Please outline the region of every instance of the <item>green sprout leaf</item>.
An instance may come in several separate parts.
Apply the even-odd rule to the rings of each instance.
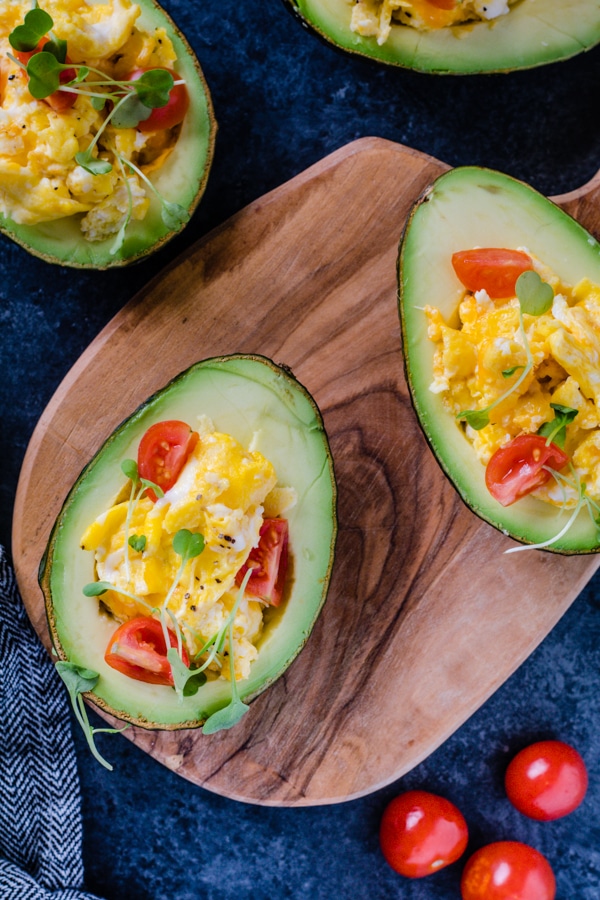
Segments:
[[[170,93],[174,85],[174,80],[171,74],[167,71],[163,69],[153,69],[142,74],[140,78],[131,83],[140,102],[146,107],[151,109],[164,107],[169,101]]]
[[[502,371],[502,375],[504,378],[508,378],[512,376],[517,371],[524,368],[524,367],[520,365],[516,365],[508,369]]]
[[[197,557],[203,551],[205,544],[204,538],[202,534],[189,531],[188,529],[181,529],[175,535],[173,541],[173,548],[177,554],[182,557],[182,564],[193,558]]]
[[[567,425],[571,423],[578,414],[578,410],[557,404],[549,404],[555,411],[555,416],[554,420],[543,424],[537,433],[547,438],[547,443],[553,442],[558,446],[564,449]]]
[[[174,681],[175,689],[179,695],[185,697],[194,695],[207,679],[204,671],[200,671],[188,668],[183,661],[176,647],[170,647],[167,653],[167,659],[170,663]]]
[[[64,64],[66,60],[67,42],[64,40],[56,38],[52,38],[44,44],[43,51],[50,53],[56,58],[59,63]]]
[[[522,273],[517,280],[516,285],[516,294],[523,312],[535,316],[541,315],[548,311],[552,306],[554,296],[554,292],[551,286],[542,280],[538,273],[533,270],[529,270]]]
[[[130,535],[128,542],[129,546],[136,552],[143,552],[146,546],[147,540],[146,535]]]
[[[96,582],[92,582],[85,585],[82,590],[83,594],[88,597],[93,597],[100,596],[109,590],[112,590],[113,586],[108,582],[98,581]]]
[[[139,479],[138,471],[138,467],[136,461],[132,459],[126,459],[121,462],[121,469],[124,475],[133,482],[137,483]]]
[[[161,217],[164,224],[171,230],[176,230],[191,219],[188,211],[181,205],[170,201],[162,200]]]
[[[19,25],[13,30],[9,36],[9,41],[13,49],[22,52],[30,52],[36,48],[41,38],[45,36],[53,26],[54,22],[50,15],[46,12],[38,8],[29,11],[24,18],[23,24]]]
[[[150,107],[142,103],[135,91],[131,91],[122,98],[114,109],[114,111],[110,119],[112,125],[117,128],[133,128],[150,116],[152,111]]]
[[[108,161],[93,156],[91,146],[84,151],[80,151],[75,156],[75,162],[91,174],[96,175],[106,174],[112,171],[112,164]]]
[[[476,430],[481,430],[489,424],[489,407],[481,410],[465,410],[459,413],[456,418],[461,421],[465,421],[469,425]]]
[[[160,486],[153,482],[147,479],[142,478],[140,481],[141,486],[145,489],[151,489],[159,499],[160,498],[164,497],[164,491]]]
[[[60,85],[60,73],[64,67],[62,65],[53,54],[44,50],[32,56],[27,65],[27,72],[29,79],[28,87],[32,96],[37,99],[44,99],[59,89]]]

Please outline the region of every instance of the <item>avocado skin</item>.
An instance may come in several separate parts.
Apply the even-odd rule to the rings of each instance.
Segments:
[[[568,59],[595,46],[600,40],[600,0],[534,0],[522,0],[511,9],[510,13],[488,23],[483,22],[426,32],[402,26],[395,27],[385,44],[379,45],[374,37],[362,37],[350,31],[350,6],[346,0],[282,0],[300,22],[327,42],[346,52],[366,57],[377,62],[432,74],[471,74],[514,71],[531,68]]]
[[[177,57],[177,69],[185,79],[190,98],[190,105],[176,144],[161,170],[150,178],[166,200],[178,203],[192,215],[199,203],[205,189],[212,162],[217,128],[209,89],[197,58],[190,44],[171,18],[155,0],[135,0],[142,12],[138,21],[149,28],[164,27],[173,44]],[[144,220],[130,222],[124,242],[116,253],[110,253],[116,236],[100,242],[89,242],[81,234],[77,216],[40,223],[34,226],[20,225],[0,213],[0,231],[32,254],[49,263],[75,268],[103,270],[138,262],[161,248],[184,228],[185,224],[172,231],[162,222],[160,202],[152,195],[149,209]]]
[[[453,252],[478,246],[525,248],[551,267],[567,283],[576,284],[583,276],[600,284],[600,244],[574,219],[529,185],[501,173],[477,167],[460,167],[445,173],[426,189],[413,206],[400,241],[398,263],[399,311],[402,335],[404,368],[411,398],[421,429],[437,461],[466,505],[484,521],[523,544],[536,544],[556,536],[564,523],[557,508],[528,496],[505,509],[490,496],[484,481],[485,470],[453,415],[444,407],[441,396],[428,390],[433,376],[434,345],[427,336],[427,320],[422,308],[428,303],[439,308],[447,322],[456,314],[460,291],[449,260]],[[600,552],[597,531],[584,508],[571,528],[561,540],[544,549],[561,554],[586,554]]]
[[[241,697],[247,703],[271,685],[295,659],[308,638],[326,598],[333,565],[337,528],[336,503],[337,492],[332,457],[322,418],[314,399],[287,369],[260,355],[237,354],[204,360],[187,369],[152,396],[118,426],[81,473],[67,497],[54,526],[38,571],[51,638],[58,658],[68,660],[100,672],[101,678],[89,699],[111,715],[143,728],[169,730],[200,727],[209,715],[229,701],[228,683],[221,680],[207,684],[180,705],[172,689],[136,682],[107,667],[102,657],[117,623],[98,613],[96,601],[83,597],[81,586],[94,579],[92,556],[79,550],[80,527],[107,507],[123,483],[119,461],[135,454],[139,439],[151,422],[174,417],[193,422],[192,415],[206,413],[212,417],[216,427],[233,434],[247,444],[253,428],[261,421],[264,434],[259,436],[259,449],[273,461],[281,484],[293,485],[299,492],[298,503],[289,513],[291,566],[290,585],[281,608],[267,610],[265,632],[249,678],[238,683]]]

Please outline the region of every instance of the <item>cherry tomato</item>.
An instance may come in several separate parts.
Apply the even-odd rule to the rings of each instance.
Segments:
[[[538,851],[523,843],[511,841],[500,841],[483,847],[472,855],[466,863],[461,880],[461,892],[462,900],[554,900],[556,892],[555,878],[551,867],[546,858]]]
[[[452,264],[456,274],[463,285],[470,291],[485,290],[491,299],[496,299],[514,296],[516,281],[523,272],[533,268],[532,260],[526,253],[517,250],[488,248],[483,248],[456,252],[452,256]]]
[[[392,868],[401,875],[412,878],[419,878],[433,873],[457,860],[466,849],[468,838],[468,828],[465,820],[458,808],[447,799],[425,791],[416,790],[404,793],[395,798],[385,809],[380,826],[380,844],[385,859]]]
[[[108,665],[133,679],[152,684],[173,685],[173,679],[171,667],[166,655],[167,651],[162,625],[159,621],[149,616],[142,616],[130,620],[122,624],[113,635],[105,653],[105,660]],[[177,637],[169,628],[168,633],[171,647],[177,647]],[[182,646],[182,658],[185,665],[189,667],[189,658],[186,649]]]
[[[509,765],[505,776],[505,786],[509,800],[521,813],[536,820],[549,821],[569,814],[581,804],[586,793],[588,782],[587,770],[584,761],[578,752],[568,744],[555,740],[548,740],[535,743],[521,750],[513,759]]]
[[[137,129],[142,132],[148,132],[169,129],[181,123],[185,116],[189,107],[189,96],[185,84],[177,84],[170,90],[169,99],[166,105],[153,109],[148,118],[138,123]],[[139,68],[131,72],[127,80],[134,81],[140,78],[148,69]],[[175,81],[181,80],[181,76],[174,71],[163,67],[153,67],[162,68],[170,73]]]
[[[138,447],[138,470],[140,477],[151,481],[166,492],[175,484],[184,465],[197,443],[200,436],[185,423],[177,420],[169,420],[153,424],[143,436]],[[148,489],[147,494],[154,502],[157,498],[154,491]]]
[[[245,589],[248,593],[259,598],[273,606],[278,606],[281,601],[287,573],[289,533],[287,520],[280,518],[266,518],[261,526],[258,546],[251,550],[247,561],[236,575],[236,585],[240,585],[248,568],[252,568],[252,574]]]
[[[568,455],[554,443],[547,444],[547,439],[541,435],[528,434],[518,436],[494,453],[487,464],[485,476],[486,486],[494,498],[504,506],[509,505],[547,482],[552,475],[543,466],[559,470],[569,461]]]
[[[43,101],[57,112],[61,112],[70,108],[74,105],[77,94],[59,90],[46,97]],[[33,55],[41,52],[44,46],[50,39],[46,36],[40,39],[36,48],[31,51],[14,51],[15,57],[26,66]],[[59,78],[60,83],[64,84],[69,82],[76,78],[76,70],[71,68],[60,71]],[[65,63],[71,62],[67,54],[65,58]]]

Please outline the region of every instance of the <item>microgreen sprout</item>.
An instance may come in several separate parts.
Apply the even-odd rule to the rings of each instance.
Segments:
[[[557,534],[543,542],[513,547],[505,551],[507,554],[526,550],[541,549],[551,546],[561,539],[571,528],[575,522],[584,504],[600,537],[600,506],[586,493],[586,485],[579,477],[572,464],[570,464],[572,479],[549,467],[543,466],[545,470],[549,472],[556,481],[563,489],[563,509],[567,499],[566,488],[569,488],[577,494],[577,501],[567,521]]]
[[[552,304],[554,293],[552,287],[541,279],[539,275],[533,270],[528,270],[520,275],[516,282],[516,294],[519,304],[519,328],[523,341],[526,357],[526,363],[524,367],[516,366],[503,372],[503,377],[509,377],[522,367],[522,373],[511,386],[490,404],[481,410],[464,410],[458,413],[456,417],[459,421],[464,421],[475,430],[481,430],[489,424],[490,420],[489,413],[517,390],[533,368],[533,359],[525,331],[523,317],[524,313],[534,316],[538,316],[548,311]]]
[[[122,157],[122,162],[137,174],[158,198],[161,204],[161,217],[164,223],[170,230],[174,230],[189,221],[190,216],[188,211],[179,204],[168,201],[161,195],[157,189],[142,171],[128,159]]]
[[[84,585],[82,589],[83,594],[88,597],[97,597],[101,596],[108,591],[112,591],[128,598],[142,605],[146,606],[149,610],[154,611],[154,608],[142,598],[137,595],[119,587],[112,583],[105,581],[95,581]]]
[[[201,554],[205,545],[204,538],[202,534],[185,529],[181,529],[174,536],[172,544],[174,551],[181,557],[181,561],[170,588],[165,597],[160,610],[160,618],[167,651],[167,658],[171,664],[171,669],[177,694],[182,699],[184,695],[184,689],[188,679],[197,673],[188,669],[183,662],[182,655],[182,644],[181,633],[177,622],[176,627],[176,633],[178,641],[178,648],[171,647],[168,629],[167,616],[171,614],[167,606],[182,576],[187,563]],[[177,657],[177,662],[173,663],[174,657]]]
[[[237,685],[235,670],[233,634],[235,613],[243,595],[252,570],[250,568],[246,573],[238,593],[232,612],[228,618],[228,650],[230,670],[231,698],[228,705],[218,710],[207,718],[202,729],[203,734],[213,734],[219,731],[228,729],[237,724],[250,708],[241,700]]]
[[[114,768],[105,760],[96,748],[94,738],[97,733],[119,733],[129,726],[122,729],[108,728],[95,728],[90,724],[84,699],[83,694],[94,689],[99,679],[99,673],[71,662],[65,661],[57,661],[55,665],[57,671],[68,690],[75,716],[84,733],[89,747],[93,755],[101,765],[110,771]]]
[[[164,493],[158,485],[144,478],[140,478],[137,463],[132,459],[126,459],[121,464],[121,469],[123,473],[131,482],[130,494],[124,528],[125,542],[125,579],[128,584],[131,576],[130,569],[129,546],[139,552],[140,548],[132,545],[129,539],[129,532],[132,518],[135,507],[143,492],[148,489],[153,490],[157,497],[163,497]],[[141,550],[145,549],[145,540],[144,545]]]
[[[547,438],[547,444],[552,442],[558,446],[564,449],[567,425],[571,423],[578,414],[578,410],[558,404],[552,403],[550,405],[555,412],[555,416],[554,420],[543,424],[537,433]]]

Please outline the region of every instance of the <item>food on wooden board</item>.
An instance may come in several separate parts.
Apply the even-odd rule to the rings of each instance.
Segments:
[[[326,597],[332,567],[336,532],[336,489],[331,455],[320,412],[308,393],[287,370],[262,357],[238,355],[207,360],[194,365],[150,398],[109,437],[75,483],[55,524],[41,568],[41,579],[53,642],[60,658],[57,667],[71,688],[85,669],[93,701],[115,716],[142,727],[166,729],[200,727],[208,734],[235,725],[247,709],[247,702],[267,688],[285,670],[304,645]]]
[[[586,231],[556,205],[526,185],[499,173],[467,166],[442,175],[415,204],[401,242],[399,266],[400,306],[406,371],[414,406],[425,435],[442,467],[468,505],[486,521],[525,544],[565,553],[596,552],[600,546],[600,246]]]

